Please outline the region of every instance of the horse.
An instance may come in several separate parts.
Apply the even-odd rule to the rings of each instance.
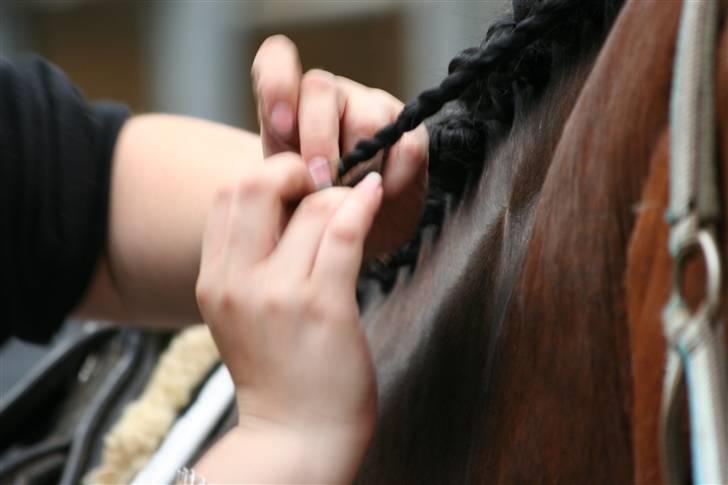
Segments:
[[[432,183],[457,181],[446,203],[437,205],[442,215],[436,230],[420,234],[413,269],[400,270],[384,291],[368,290],[363,321],[377,371],[380,415],[377,430],[356,482],[378,484],[559,482],[572,483],[659,483],[662,479],[657,438],[665,348],[660,312],[670,293],[672,263],[668,250],[667,201],[669,145],[668,112],[676,38],[682,1],[629,0],[615,3],[600,28],[548,27],[548,40],[532,50],[530,61],[517,57],[458,95],[469,108],[456,124],[459,131],[470,122],[470,132],[454,137],[461,142],[448,153],[437,143],[439,132],[453,127],[452,110],[431,125]],[[728,1],[722,1],[717,62],[719,155],[722,167],[728,158],[728,91],[728,33],[724,20]],[[514,14],[495,24],[480,51],[498,39],[499,28],[510,34],[550,2],[514,1]],[[694,263],[684,284],[690,297],[697,300],[705,268]],[[726,224],[720,226],[721,250],[727,251]],[[473,158],[475,168],[456,165],[461,158]],[[499,106],[504,92],[511,101],[510,111]],[[728,170],[721,169],[722,187],[728,186]],[[472,137],[479,131],[488,135],[486,141]],[[453,74],[461,61],[453,61],[449,69]],[[522,80],[530,76],[537,89]],[[550,68],[545,79],[539,69]]]

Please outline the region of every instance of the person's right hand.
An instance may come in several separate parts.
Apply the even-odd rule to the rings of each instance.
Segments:
[[[275,448],[294,450],[298,462],[302,454],[317,464],[316,483],[352,478],[371,436],[376,416],[376,392],[374,370],[364,334],[360,326],[355,290],[365,239],[382,199],[381,177],[373,172],[353,189],[338,187],[308,195],[298,206],[282,233],[288,202],[313,189],[308,171],[299,156],[289,153],[273,157],[258,174],[240,182],[234,191],[223,191],[216,200],[205,233],[197,291],[198,303],[236,386],[240,427],[264,440],[277,436]]]
[[[291,40],[282,35],[275,35],[265,40],[257,52],[252,67],[253,87],[256,98],[263,150],[265,157],[288,150],[300,153],[320,187],[329,185],[337,170],[336,161],[343,155],[351,151],[358,141],[371,137],[380,129],[395,120],[404,104],[386,91],[368,87],[346,78],[318,69],[312,69],[303,74],[297,48]],[[383,203],[365,244],[365,253],[370,256],[394,250],[412,236],[420,219],[426,193],[429,138],[424,124],[404,135],[391,149],[373,158],[382,165]]]

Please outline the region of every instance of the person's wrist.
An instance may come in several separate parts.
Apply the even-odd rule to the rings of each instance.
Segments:
[[[301,483],[334,484],[351,483],[363,458],[372,435],[373,427],[368,425],[337,427],[294,427],[242,415],[239,424],[234,428],[207,453],[195,467],[196,471],[210,483]]]
[[[266,448],[270,450],[281,467],[289,468],[290,474],[287,479],[292,482],[311,483],[350,483],[359,467],[373,435],[374,421],[368,419],[346,424],[290,423],[267,422],[248,416],[241,416],[235,432],[244,440],[253,440],[258,443],[266,443]]]

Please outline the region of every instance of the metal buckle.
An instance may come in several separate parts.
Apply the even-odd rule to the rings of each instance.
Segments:
[[[709,229],[701,229],[697,231],[678,231],[672,235],[671,248],[674,255],[674,262],[671,293],[669,301],[664,311],[663,325],[665,335],[671,346],[683,353],[689,353],[701,342],[703,338],[710,337],[710,324],[715,321],[720,305],[721,275],[720,256],[715,238]],[[692,257],[698,253],[702,255],[706,268],[705,297],[692,314],[682,293],[682,284],[686,266]]]

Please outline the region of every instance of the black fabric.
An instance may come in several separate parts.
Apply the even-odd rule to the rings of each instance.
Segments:
[[[117,136],[129,113],[126,107],[111,103],[90,103],[60,70],[38,57],[32,56],[13,62],[0,58],[0,289],[3,317],[0,321],[0,343],[11,335],[33,342],[47,342],[81,297],[88,285],[105,241],[111,161]]]
[[[97,351],[120,331],[112,328],[70,322],[68,325],[76,325],[80,331],[68,336],[51,347],[43,359],[26,372],[25,376],[13,386],[6,388],[3,382],[0,398],[0,427],[3,431],[3,438],[0,442],[0,452],[15,440],[32,436],[34,427],[38,426],[42,435],[45,427],[41,416],[59,403],[60,396],[70,391],[69,387],[77,378],[80,369],[88,356]],[[2,355],[3,358],[12,358],[13,356]],[[78,407],[83,406],[84,398]]]
[[[24,477],[41,477],[33,483],[72,484],[82,483],[81,477],[97,464],[103,448],[103,438],[131,401],[140,395],[156,366],[159,356],[170,340],[169,333],[151,333],[136,329],[118,329],[89,323],[67,322],[64,328],[73,325],[86,330],[86,336],[70,336],[55,345],[48,358],[34,369],[29,377],[34,385],[32,390],[25,385],[11,389],[7,396],[0,396],[0,427],[2,434],[0,441],[0,483],[31,483],[19,481]],[[63,457],[61,464],[46,470],[45,463],[51,455]],[[45,379],[52,372],[52,383]],[[14,409],[12,420],[7,411]]]

